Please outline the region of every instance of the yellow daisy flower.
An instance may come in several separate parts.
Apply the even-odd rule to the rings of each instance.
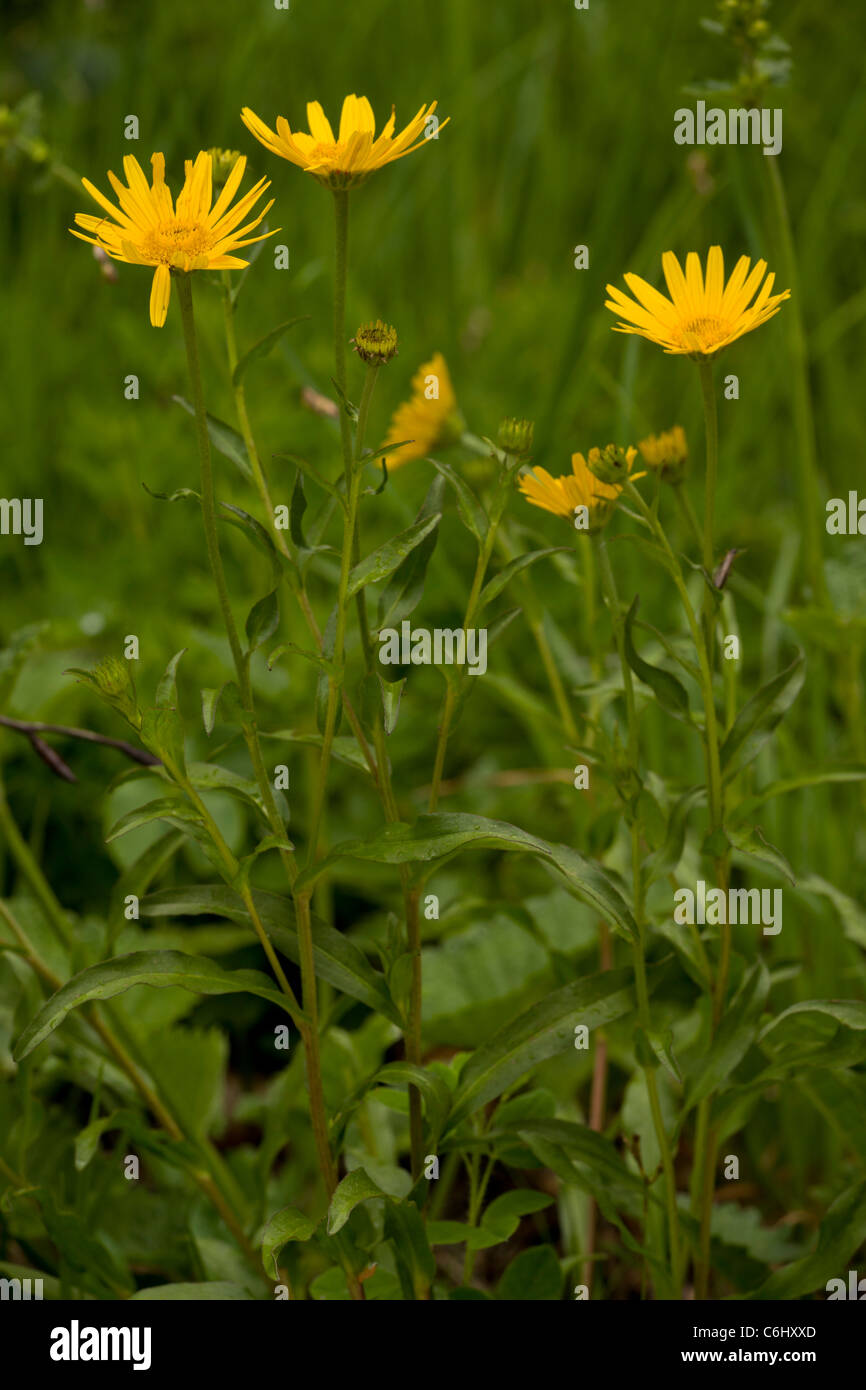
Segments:
[[[437,353],[419,368],[412,380],[412,395],[409,401],[402,403],[394,413],[383,447],[406,441],[393,457],[388,456],[388,466],[390,470],[416,459],[425,458],[438,447],[445,447],[459,441],[464,429],[464,422],[460,413],[447,365],[441,353]]]
[[[765,277],[766,261],[760,260],[750,272],[750,259],[742,255],[725,286],[723,252],[715,245],[709,250],[705,279],[698,254],[691,252],[687,255],[685,275],[674,252],[663,253],[662,264],[671,299],[666,298],[639,276],[627,273],[624,278],[635,298],[631,299],[613,285],[606,286],[611,298],[605,306],[627,321],[616,326],[614,330],[643,336],[663,347],[667,353],[686,355],[697,359],[712,358],[726,346],[771,318],[790,294],[789,289],[773,296],[774,273]]]
[[[272,199],[252,222],[239,226],[270,182],[263,177],[234,206],[230,206],[245,171],[246,158],[239,155],[216,201],[212,202],[213,164],[211,153],[201,151],[195,161],[186,161],[184,185],[174,205],[165,180],[165,160],[162,152],[151,155],[153,177],[151,186],[134,156],[124,156],[123,164],[127,187],[109,170],[108,176],[121,207],[114,206],[88,179],[81,179],[86,191],[115,220],[83,213],[76,214],[75,223],[91,235],[71,229],[72,234],[101,248],[113,260],[155,267],[150,300],[150,321],[157,328],[165,323],[170,295],[171,270],[186,272],[202,269],[242,268],[248,264],[230,253],[273,233],[248,238],[272,207]]]
[[[609,518],[622,490],[618,485],[604,483],[594,476],[584,455],[578,452],[572,455],[572,474],[555,477],[542,467],[536,467],[523,473],[518,480],[518,487],[529,503],[574,522],[575,528],[590,531],[600,529]],[[634,479],[645,475],[631,473],[637,454],[636,448],[629,448],[624,452],[630,478]],[[594,462],[602,451],[593,448],[589,454],[589,460]]]
[[[422,134],[428,119],[435,111],[437,103],[422,107],[406,127],[396,137],[394,110],[377,138],[373,110],[367,98],[350,95],[343,102],[339,131],[336,138],[320,102],[307,103],[308,132],[292,131],[286,118],[278,116],[275,133],[248,107],[242,108],[241,119],[251,132],[266,148],[311,173],[323,185],[338,189],[346,189],[360,184],[374,171],[422,146],[426,141]]]
[[[677,482],[683,478],[688,457],[688,447],[684,429],[677,424],[671,430],[649,436],[637,444],[642,458],[649,468],[657,472],[662,480],[668,482]]]

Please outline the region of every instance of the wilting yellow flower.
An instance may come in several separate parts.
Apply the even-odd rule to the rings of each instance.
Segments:
[[[338,137],[334,133],[320,102],[307,103],[308,132],[292,131],[285,117],[277,116],[275,133],[248,106],[242,109],[241,118],[250,131],[266,148],[311,173],[323,185],[338,189],[346,189],[360,184],[374,171],[420,147],[427,142],[422,133],[437,104],[422,107],[401,133],[395,136],[395,117],[394,110],[377,138],[375,134],[375,116],[367,98],[351,95],[344,98]],[[447,120],[437,127],[443,128]]]
[[[81,179],[86,190],[114,220],[89,214],[77,213],[74,222],[92,235],[70,229],[73,235],[100,247],[114,260],[155,267],[150,300],[150,321],[159,328],[165,323],[170,294],[171,270],[186,272],[202,269],[242,268],[248,263],[229,253],[271,234],[247,237],[262,221],[274,201],[269,202],[253,221],[238,227],[270,182],[263,178],[231,207],[245,169],[246,158],[239,155],[216,201],[212,203],[213,174],[211,153],[200,151],[195,161],[185,161],[185,182],[174,206],[165,179],[165,161],[163,153],[152,154],[153,181],[150,187],[138,162],[132,155],[123,158],[127,187],[109,170],[108,176],[121,207],[114,206],[90,181]]]
[[[777,313],[782,302],[790,296],[789,289],[773,296],[774,273],[765,277],[766,262],[761,259],[749,273],[750,259],[742,255],[725,286],[723,252],[715,245],[709,250],[705,279],[698,254],[691,252],[687,255],[685,275],[674,252],[663,253],[662,264],[671,299],[666,298],[639,276],[628,273],[623,277],[636,298],[631,299],[613,285],[606,286],[611,298],[605,306],[628,321],[619,323],[614,330],[643,336],[663,347],[667,353],[688,355],[694,358],[711,358],[732,342],[765,322]]]
[[[530,503],[564,518],[572,520],[576,529],[591,531],[600,529],[609,518],[622,490],[620,486],[602,482],[591,472],[586,458],[580,453],[572,454],[572,474],[554,478],[545,468],[537,467],[523,473],[518,481],[519,489]],[[637,454],[636,449],[630,448],[624,452],[629,472],[633,479],[644,475],[630,473]],[[601,450],[592,449],[589,456],[592,461],[601,456]]]
[[[427,457],[436,447],[444,447],[457,442],[463,433],[464,424],[444,357],[437,351],[430,361],[423,364],[412,379],[412,397],[395,410],[383,447],[407,441],[387,462],[390,470],[413,460]]]
[[[685,467],[688,457],[688,447],[684,429],[677,424],[671,430],[650,436],[638,443],[638,448],[644,462],[666,482],[679,482],[685,474]]]

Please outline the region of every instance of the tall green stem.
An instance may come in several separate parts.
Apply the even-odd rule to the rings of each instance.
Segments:
[[[644,1071],[652,1118],[664,1174],[669,1237],[669,1249],[672,1287],[677,1298],[681,1297],[681,1247],[675,1170],[664,1122],[654,1068],[644,1065]],[[604,541],[599,539],[597,546],[600,579],[610,615],[622,671],[627,717],[629,761],[636,774],[639,756],[639,734],[631,670],[626,657],[624,624],[620,608],[613,571]],[[640,829],[637,819],[633,817],[630,824],[631,838],[634,911],[637,934],[633,949],[639,1025],[645,1034],[652,1030],[646,974],[644,895],[641,870]]]
[[[201,477],[201,502],[207,549],[220,607],[236,670],[245,716],[245,733],[257,778],[274,832],[284,837],[285,832],[276,807],[259,748],[247,661],[241,648],[230,604],[218,541],[210,448],[194,320],[191,275],[179,275],[179,296],[197,430]],[[297,925],[302,981],[303,1019],[298,1020],[304,1047],[312,1123],[321,1174],[329,1197],[336,1186],[336,1176],[330,1147],[321,1073],[316,985],[313,957],[312,924],[307,897],[304,911],[297,911]],[[297,871],[291,851],[280,851],[291,883],[297,877]],[[258,921],[251,892],[245,891],[244,899],[255,926]],[[288,998],[292,997],[284,974],[280,968],[277,977]],[[272,964],[276,958],[271,950],[267,951]],[[262,927],[263,946],[267,938]]]

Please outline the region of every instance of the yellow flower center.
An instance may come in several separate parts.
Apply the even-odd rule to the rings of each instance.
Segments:
[[[177,266],[184,266],[207,250],[211,241],[211,230],[201,222],[183,223],[172,220],[151,231],[143,242],[141,248],[143,255],[153,262]]]
[[[683,325],[679,332],[681,341],[688,346],[697,349],[713,344],[727,335],[727,327],[720,318],[710,316],[694,319]]]

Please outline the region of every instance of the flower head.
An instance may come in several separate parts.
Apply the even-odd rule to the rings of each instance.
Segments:
[[[572,454],[572,474],[554,478],[545,468],[537,467],[524,473],[518,480],[519,489],[530,503],[572,521],[576,529],[591,531],[601,529],[610,517],[622,490],[620,485],[605,483],[595,476],[583,454]],[[638,452],[632,447],[622,452],[627,471],[625,477],[637,478],[644,475],[630,473]],[[596,467],[603,457],[602,450],[592,449],[589,456],[590,462]]]
[[[664,252],[662,263],[670,298],[666,298],[639,276],[627,273],[624,277],[635,298],[631,299],[613,285],[606,286],[611,298],[605,306],[628,322],[617,324],[614,331],[637,334],[659,344],[667,353],[687,355],[697,359],[712,358],[726,346],[771,318],[790,294],[789,289],[772,296],[774,274],[765,277],[766,262],[762,260],[749,272],[750,259],[742,255],[726,285],[724,281],[724,262],[721,247],[715,246],[709,250],[705,278],[698,254],[691,252],[687,255],[685,275],[674,252]]]
[[[357,331],[355,337],[350,342],[363,361],[369,365],[381,366],[391,360],[398,352],[396,330],[391,326],[385,324],[380,320],[362,325]]]
[[[410,461],[426,457],[436,448],[456,443],[463,432],[464,424],[444,357],[438,351],[430,360],[422,365],[412,379],[412,395],[410,400],[400,405],[394,414],[384,444],[393,445],[406,441],[388,461],[391,470]]]
[[[688,456],[688,447],[684,429],[677,424],[671,430],[650,436],[638,443],[638,448],[644,462],[665,482],[679,483],[685,475]]]
[[[396,136],[394,110],[377,137],[373,110],[367,98],[350,95],[343,102],[339,131],[336,137],[320,103],[307,103],[308,132],[292,131],[285,117],[277,116],[275,133],[248,106],[242,109],[241,118],[250,131],[266,148],[309,172],[323,185],[337,189],[346,189],[362,183],[372,172],[426,144],[425,126],[435,110],[437,102],[422,107],[405,128]],[[436,128],[444,127],[447,120]]]
[[[264,218],[273,200],[251,222],[239,227],[270,182],[263,178],[232,206],[232,201],[243,176],[247,159],[239,155],[218,196],[213,202],[213,163],[211,153],[200,151],[195,161],[185,161],[185,182],[174,204],[165,180],[165,158],[161,152],[151,156],[153,174],[151,186],[134,156],[124,156],[125,187],[111,171],[108,176],[121,207],[116,207],[87,179],[81,180],[85,188],[110,217],[78,213],[74,221],[90,235],[71,229],[73,235],[102,248],[111,259],[155,267],[150,300],[150,321],[157,328],[165,323],[170,294],[170,272],[244,267],[248,262],[229,254],[272,233],[248,237]]]

